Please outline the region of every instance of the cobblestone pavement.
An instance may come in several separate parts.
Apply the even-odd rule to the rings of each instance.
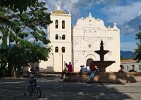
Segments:
[[[87,84],[89,83],[80,83],[64,82],[59,79],[59,78],[48,77],[46,78],[39,78],[38,81],[39,84],[42,92],[42,97],[40,98],[35,97],[37,96],[24,96],[28,83],[28,79],[0,79],[0,100],[141,100],[141,83],[135,83],[119,84],[95,83]]]

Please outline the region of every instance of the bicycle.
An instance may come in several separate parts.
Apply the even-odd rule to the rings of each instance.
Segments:
[[[40,98],[41,96],[41,91],[40,87],[37,83],[37,78],[34,77],[29,80],[29,84],[27,88],[27,94],[30,96],[33,95],[35,95]],[[24,94],[25,96],[26,94],[26,93]]]

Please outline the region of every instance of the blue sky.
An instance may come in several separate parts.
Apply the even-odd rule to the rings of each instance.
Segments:
[[[93,17],[102,19],[103,21],[104,19],[105,26],[109,26],[109,24],[112,28],[114,22],[116,22],[118,27],[119,28],[121,32],[120,36],[120,40],[121,50],[128,51],[135,51],[133,50],[137,48],[136,43],[139,41],[135,39],[136,37],[136,33],[140,32],[139,31],[139,25],[141,25],[141,0],[41,0],[46,2],[46,7],[47,7],[49,12],[54,10],[56,9],[56,5],[59,4],[61,5],[61,9],[71,13],[72,15],[72,24],[75,25],[78,18],[84,17],[84,18],[88,16],[89,13],[91,13]]]

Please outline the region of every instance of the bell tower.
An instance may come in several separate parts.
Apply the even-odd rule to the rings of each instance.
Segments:
[[[51,42],[50,44],[51,48],[51,52],[50,57],[48,61],[50,62],[50,66],[52,66],[55,72],[60,72],[64,69],[65,65],[65,63],[73,62],[72,61],[72,44],[71,35],[72,37],[71,32],[72,34],[71,25],[71,14],[66,12],[61,9],[60,5],[57,5],[57,9],[52,12],[51,11],[51,16],[50,16],[52,21],[53,21],[48,27],[48,37]]]

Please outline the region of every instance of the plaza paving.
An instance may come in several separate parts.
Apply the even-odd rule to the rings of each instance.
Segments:
[[[25,93],[28,83],[28,79],[0,79],[0,100],[141,100],[141,83],[135,83],[117,84],[99,83],[90,83],[92,84],[84,83],[78,83],[68,82],[64,82],[57,77],[46,77],[44,78],[38,78],[38,82],[42,91],[42,97],[40,98],[38,98],[34,96],[24,96],[24,91]]]

